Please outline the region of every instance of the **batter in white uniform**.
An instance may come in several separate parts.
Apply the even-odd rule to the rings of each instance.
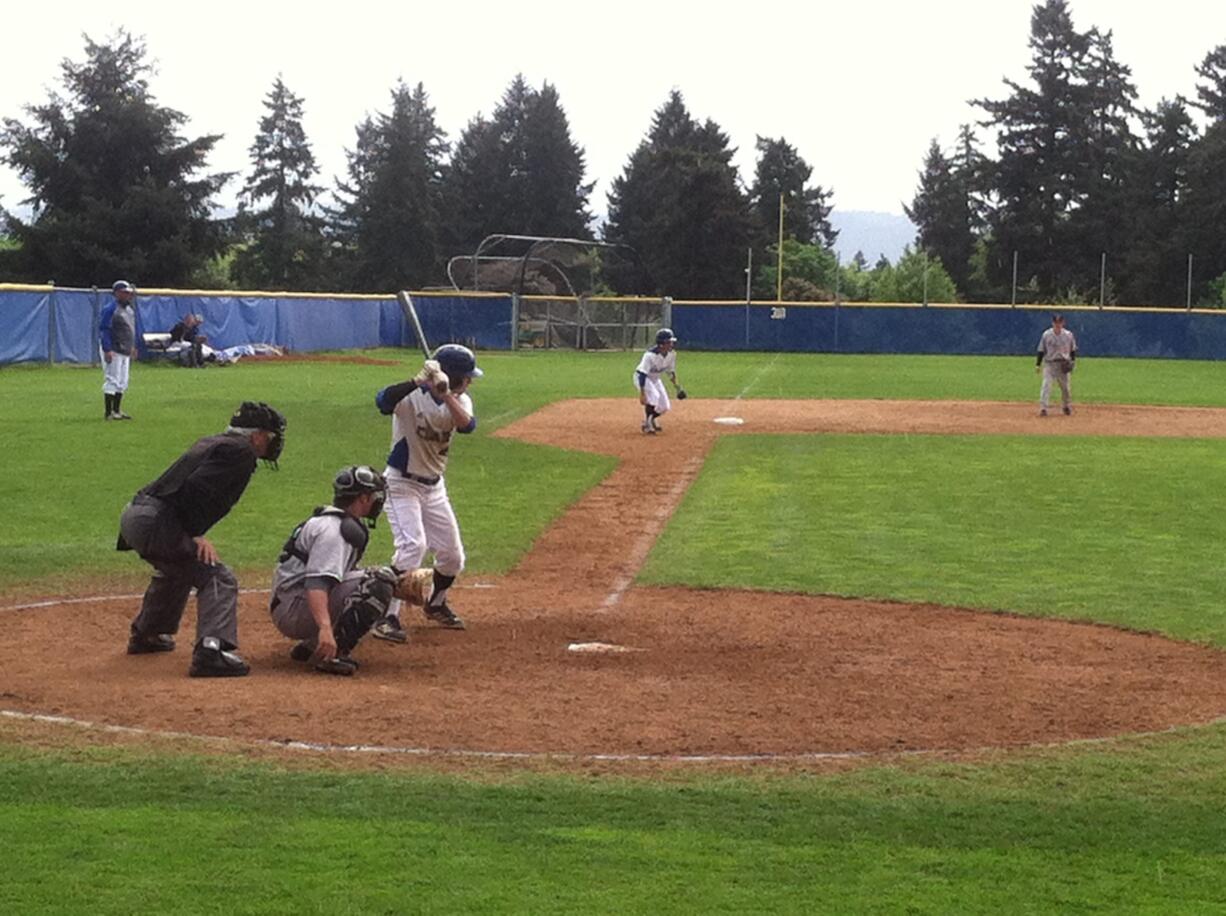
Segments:
[[[424,610],[428,618],[449,629],[464,629],[464,622],[447,606],[447,592],[465,565],[465,555],[457,521],[448,497],[444,476],[454,433],[471,433],[477,426],[467,389],[472,379],[483,376],[472,351],[464,346],[449,344],[438,348],[432,357],[438,368],[428,366],[412,380],[382,389],[375,397],[381,413],[392,416],[392,446],[385,472],[388,490],[385,510],[396,546],[391,565],[401,570],[420,567],[428,550],[434,554],[433,595]],[[394,599],[387,615],[372,628],[373,636],[392,642],[407,643],[407,634],[400,621],[401,602]]]
[[[644,409],[644,418],[641,427],[643,433],[654,434],[662,430],[656,420],[670,409],[671,403],[661,376],[666,374],[678,390],[680,397],[685,397],[677,381],[675,344],[677,339],[670,328],[663,328],[656,334],[656,346],[645,352],[634,374],[634,382],[639,394],[639,400]]]

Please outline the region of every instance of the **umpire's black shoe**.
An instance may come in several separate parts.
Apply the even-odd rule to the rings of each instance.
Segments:
[[[172,635],[166,634],[143,635],[133,631],[130,636],[127,648],[127,654],[133,655],[169,652],[175,650],[175,641]]]
[[[315,646],[310,642],[304,640],[297,643],[293,646],[290,652],[290,656],[294,661],[303,662],[310,661],[314,654],[315,650]]]
[[[247,675],[250,669],[246,662],[234,652],[222,649],[220,640],[214,637],[205,637],[194,649],[189,673],[190,677],[238,677]]]
[[[316,661],[314,665],[315,670],[324,673],[341,676],[351,676],[355,674],[359,666],[354,660],[346,656],[337,656],[332,659]]]
[[[445,628],[461,630],[466,628],[464,622],[444,603],[437,606],[427,606],[423,609],[426,617]]]

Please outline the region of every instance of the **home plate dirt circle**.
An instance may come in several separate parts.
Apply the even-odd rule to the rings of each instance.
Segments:
[[[353,679],[322,676],[288,658],[289,643],[272,630],[263,593],[243,593],[240,608],[242,651],[254,670],[248,678],[212,681],[186,678],[193,615],[190,608],[178,652],[131,658],[124,653],[127,625],[140,599],[109,599],[0,611],[8,645],[22,647],[0,666],[0,712],[59,716],[106,725],[261,742],[506,754],[691,758],[780,757],[1013,747],[1119,735],[1213,721],[1226,715],[1226,652],[1107,627],[922,605],[746,591],[632,587],[635,573],[717,436],[794,431],[1226,436],[1226,411],[1090,407],[1069,418],[1039,420],[1026,405],[928,403],[715,401],[692,398],[667,416],[661,436],[643,437],[634,401],[556,403],[499,431],[498,435],[618,455],[618,468],[544,532],[518,567],[503,577],[469,577],[454,598],[470,629],[450,632],[417,620],[407,647],[366,640],[356,653],[363,667]],[[713,417],[743,416],[745,426],[714,425]],[[615,649],[571,650],[596,644]]]

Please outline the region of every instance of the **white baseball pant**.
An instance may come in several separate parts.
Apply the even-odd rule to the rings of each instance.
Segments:
[[[110,363],[106,362],[104,351],[101,356],[104,374],[104,380],[102,388],[104,394],[111,395],[124,393],[128,386],[131,359],[129,355],[123,355],[113,351]]]
[[[393,471],[387,473],[388,490],[385,511],[393,536],[395,548],[391,564],[403,570],[421,567],[427,551],[434,552],[434,567],[442,576],[457,577],[463,569],[466,559],[457,520],[447,494],[445,480],[429,485],[403,478]],[[389,613],[399,616],[401,602],[397,599],[392,602]]]

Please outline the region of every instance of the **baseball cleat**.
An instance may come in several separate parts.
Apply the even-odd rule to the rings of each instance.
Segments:
[[[1062,410],[1064,415],[1071,415],[1072,411],[1070,406],[1065,406]]]
[[[116,411],[113,416],[113,419],[122,420],[130,420],[133,418],[131,416],[121,411]]]
[[[644,420],[641,426],[641,431],[646,434],[650,434],[656,432],[648,420]]]
[[[1046,409],[1042,409],[1038,412],[1040,417],[1044,417],[1048,416],[1048,413]]]
[[[304,640],[294,645],[290,651],[290,656],[294,661],[303,662],[310,661],[314,654],[315,650],[314,645],[309,642]]]
[[[175,641],[172,635],[164,634],[143,635],[132,631],[127,648],[127,654],[132,655],[169,652],[175,650]]]
[[[314,669],[319,672],[341,676],[351,676],[356,673],[358,666],[356,662],[346,656],[339,656],[329,660],[320,660],[315,662]]]
[[[389,615],[382,618],[371,629],[371,635],[375,638],[399,644],[408,643],[408,635],[398,619]]]
[[[444,628],[462,630],[466,628],[464,623],[445,603],[437,606],[428,606],[423,609],[426,616]]]
[[[658,423],[654,417],[651,420],[652,432],[659,433],[663,431],[661,426]]]
[[[247,675],[250,669],[246,662],[234,652],[222,649],[220,641],[214,637],[204,637],[193,652],[191,664],[188,672],[190,677],[238,677]]]

